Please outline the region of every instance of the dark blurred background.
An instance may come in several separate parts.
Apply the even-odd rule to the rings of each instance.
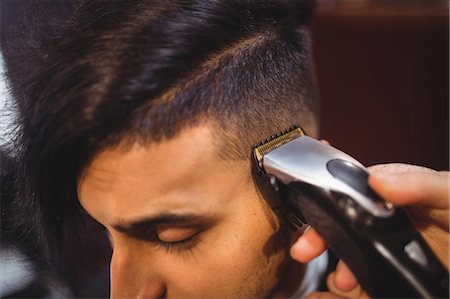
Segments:
[[[440,170],[449,170],[449,46],[448,1],[369,1],[365,0],[341,1],[325,0],[320,3],[313,25],[314,52],[321,105],[322,138],[357,158],[365,165],[389,162],[405,162],[427,166]]]

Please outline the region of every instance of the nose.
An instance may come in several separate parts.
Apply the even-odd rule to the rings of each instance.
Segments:
[[[161,298],[165,296],[166,292],[166,287],[163,281],[155,270],[144,267],[141,259],[139,259],[139,255],[133,255],[129,254],[125,251],[118,250],[116,246],[111,259],[110,271],[111,285],[110,298],[122,298]]]

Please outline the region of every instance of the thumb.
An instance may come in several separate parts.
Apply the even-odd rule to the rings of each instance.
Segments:
[[[449,209],[449,204],[448,200],[449,194],[450,177],[448,172],[424,171],[412,171],[410,172],[401,172],[397,173],[387,172],[377,172],[370,175],[368,181],[369,185],[384,199],[392,202],[397,205],[409,205],[413,204],[435,209]]]

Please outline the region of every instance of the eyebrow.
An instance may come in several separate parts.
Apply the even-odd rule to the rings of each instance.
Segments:
[[[188,214],[163,214],[147,217],[145,217],[129,221],[124,222],[120,222],[111,226],[114,228],[114,229],[122,233],[135,233],[144,230],[150,230],[160,225],[167,225],[169,226],[180,227],[198,225],[205,225],[210,223],[213,221],[213,217],[210,215]]]

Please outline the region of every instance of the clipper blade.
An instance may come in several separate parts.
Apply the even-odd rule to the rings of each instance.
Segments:
[[[289,210],[285,210],[285,215],[287,219],[289,224],[293,226],[294,230],[296,230],[302,228],[306,223],[299,219],[299,217],[293,212]]]
[[[254,155],[260,170],[264,171],[263,163],[263,159],[264,155],[296,138],[306,135],[304,131],[298,126],[293,126],[288,129],[278,133],[264,140],[258,144],[254,148]]]

